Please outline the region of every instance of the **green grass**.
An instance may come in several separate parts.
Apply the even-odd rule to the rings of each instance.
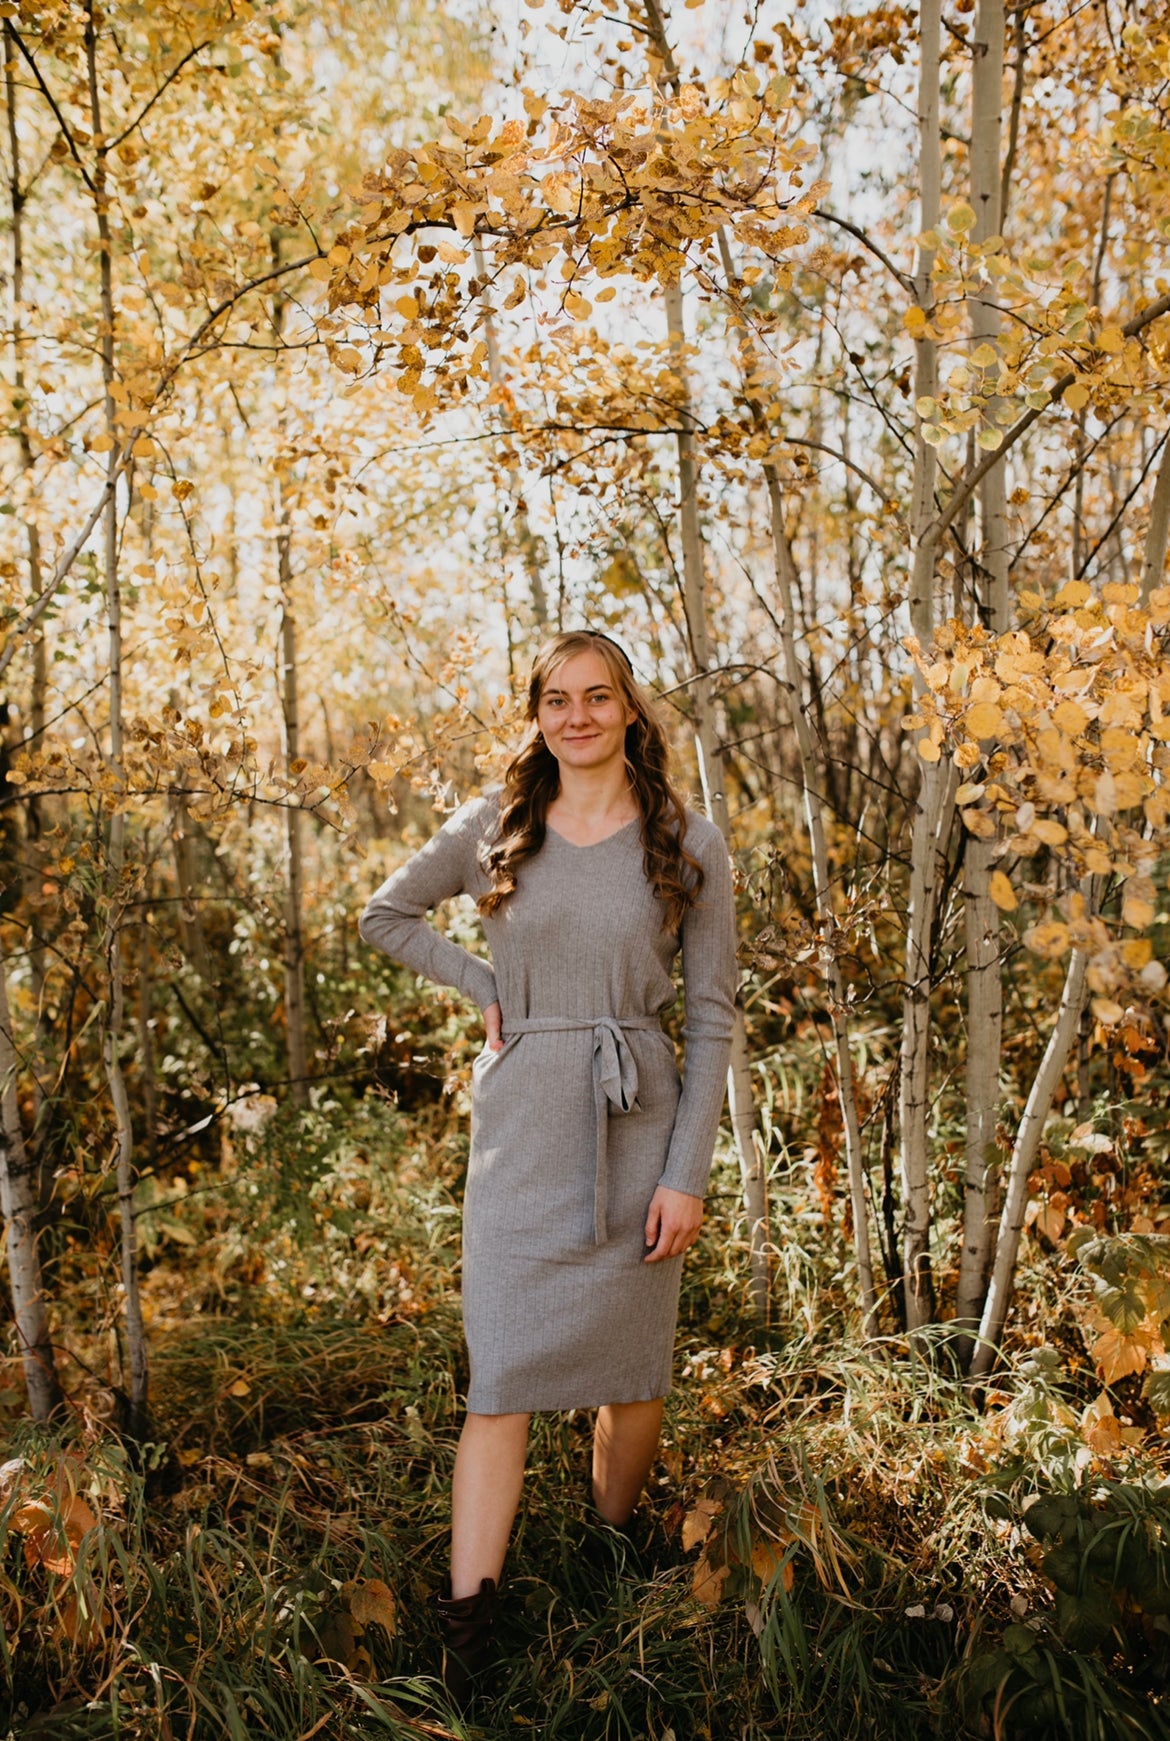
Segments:
[[[63,1440],[19,1429],[9,1452],[26,1466],[0,1506],[0,1733],[65,1741],[362,1741],[368,1737],[540,1737],[542,1741],[914,1741],[994,1732],[985,1714],[1006,1687],[1002,1737],[1165,1736],[1158,1685],[1132,1726],[1126,1664],[1106,1651],[1076,1657],[1050,1631],[1052,1596],[1018,1515],[1022,1496],[1066,1480],[1073,1443],[1049,1369],[1022,1371],[996,1443],[962,1387],[897,1344],[857,1347],[828,1260],[812,1303],[799,1278],[817,1262],[816,1231],[807,1216],[779,1274],[777,1322],[763,1332],[744,1315],[745,1256],[737,1229],[715,1216],[687,1272],[675,1391],[636,1549],[599,1523],[582,1502],[591,1423],[582,1415],[538,1417],[510,1563],[496,1691],[464,1721],[448,1709],[435,1680],[440,1655],[430,1601],[445,1568],[449,1484],[464,1377],[456,1288],[460,1136],[370,1112],[337,1124],[316,1116],[304,1176],[296,1174],[297,1131],[280,1123],[200,1193],[179,1193],[167,1210],[197,1238],[158,1241],[146,1287],[154,1321],[155,1445],[139,1460],[84,1416]],[[77,1488],[99,1516],[68,1574],[29,1559],[17,1511],[27,1497]],[[1012,1700],[1036,1665],[1074,1689],[1067,1699],[1013,1727]],[[397,1608],[393,1632],[354,1620],[355,1592],[373,1579],[391,1588]],[[98,1633],[71,1644],[64,1635],[72,1595],[102,1619]],[[241,1232],[239,1209],[263,1201],[263,1265]],[[692,1584],[701,1552],[720,1589],[714,1607],[696,1600]],[[701,1498],[713,1509],[705,1545],[690,1542]]]

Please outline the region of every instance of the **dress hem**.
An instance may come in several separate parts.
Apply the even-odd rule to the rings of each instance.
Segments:
[[[612,1394],[588,1400],[563,1400],[497,1404],[487,1407],[473,1401],[470,1392],[466,1399],[466,1412],[487,1415],[552,1413],[566,1413],[581,1410],[594,1410],[603,1406],[663,1400],[671,1394],[674,1385],[668,1385],[665,1391],[655,1389],[651,1395],[644,1394],[616,1396]]]

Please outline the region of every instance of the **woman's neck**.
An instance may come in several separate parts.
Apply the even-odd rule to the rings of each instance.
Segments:
[[[561,768],[559,790],[548,806],[551,820],[572,820],[585,825],[611,824],[630,820],[638,814],[638,804],[623,761],[620,766],[591,769]]]

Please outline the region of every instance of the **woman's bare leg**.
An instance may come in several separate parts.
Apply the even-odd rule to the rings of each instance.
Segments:
[[[483,1578],[499,1582],[510,1534],[522,1491],[529,1421],[529,1414],[484,1415],[467,1413],[456,1456],[453,1484],[451,1586],[454,1599],[478,1594]]]
[[[620,1527],[628,1520],[643,1490],[658,1448],[663,1412],[663,1398],[650,1401],[607,1405],[598,1409],[593,1441],[593,1493],[598,1510],[608,1522]]]

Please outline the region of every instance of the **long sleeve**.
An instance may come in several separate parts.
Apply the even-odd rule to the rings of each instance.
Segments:
[[[375,891],[358,921],[361,938],[436,984],[453,986],[484,1010],[497,999],[496,977],[490,964],[440,934],[426,919],[427,912],[442,902],[471,889],[476,874],[476,853],[485,829],[487,805],[481,798],[461,807],[419,851],[397,870]]]
[[[660,1184],[698,1197],[705,1194],[724,1100],[734,1021],[737,981],[734,897],[728,853],[719,830],[707,823],[701,831],[692,824],[688,830],[687,847],[703,866],[704,881],[697,903],[689,909],[682,923],[681,942],[685,1012],[683,1033],[686,1043],[682,1091]]]

